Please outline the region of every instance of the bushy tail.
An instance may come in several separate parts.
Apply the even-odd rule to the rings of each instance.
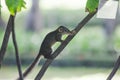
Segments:
[[[25,78],[33,69],[39,62],[40,60],[41,54],[39,53],[35,59],[25,71],[23,74],[23,78]],[[20,80],[20,78],[17,78],[17,80]]]

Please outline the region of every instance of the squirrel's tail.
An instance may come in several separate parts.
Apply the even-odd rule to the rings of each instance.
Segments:
[[[33,69],[39,62],[40,60],[41,54],[39,53],[32,63],[30,65],[25,71],[23,74],[23,78],[25,78]],[[19,80],[19,78],[16,79]]]

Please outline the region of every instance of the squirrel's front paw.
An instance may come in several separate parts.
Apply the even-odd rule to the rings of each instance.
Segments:
[[[76,33],[75,29],[74,31],[73,29],[71,32],[71,35],[75,35]]]

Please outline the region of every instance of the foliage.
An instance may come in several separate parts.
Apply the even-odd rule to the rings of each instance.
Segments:
[[[21,11],[22,6],[24,8],[25,8],[25,4],[26,4],[24,0],[5,0],[6,2],[6,4],[9,10],[11,15],[15,15],[15,13]]]
[[[95,11],[96,11],[96,10],[98,7],[99,0],[87,0],[86,8],[86,12],[87,11],[91,13]]]

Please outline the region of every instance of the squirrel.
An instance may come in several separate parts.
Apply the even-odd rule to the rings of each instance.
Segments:
[[[41,46],[39,54],[43,55],[45,57],[43,58],[52,59],[51,52],[52,54],[52,46],[57,42],[61,42],[62,44],[63,40],[61,39],[62,35],[66,34],[71,35],[72,35],[72,31],[71,31],[65,27],[63,26],[58,27],[55,31],[53,31],[47,34],[42,43]]]
[[[71,35],[72,35],[76,32],[75,31],[71,31],[67,28],[63,26],[58,27],[56,30],[55,30],[47,34],[42,43],[38,54],[36,58],[35,59],[23,74],[23,77],[26,77],[31,71],[39,61],[40,58],[43,54],[44,58],[49,59],[53,59],[51,55],[52,51],[52,46],[57,42],[61,42],[61,44],[64,40],[61,39],[62,35],[66,34]]]

